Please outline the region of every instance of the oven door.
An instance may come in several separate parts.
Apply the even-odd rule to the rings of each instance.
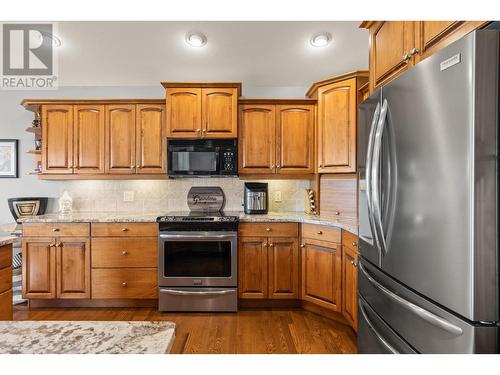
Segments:
[[[237,287],[237,232],[196,232],[180,231],[178,232],[161,232],[159,239],[159,286],[184,286],[188,287],[213,286]]]

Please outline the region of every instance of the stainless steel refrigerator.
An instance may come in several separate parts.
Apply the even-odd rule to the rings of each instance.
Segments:
[[[499,314],[498,187],[499,55],[500,51],[500,31],[489,30],[473,32],[421,62],[376,92],[361,104],[358,160],[359,182],[359,318],[358,353],[499,353],[500,318]]]

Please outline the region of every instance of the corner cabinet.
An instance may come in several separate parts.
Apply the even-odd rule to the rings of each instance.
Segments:
[[[316,100],[276,100],[242,99],[239,105],[239,174],[279,174],[283,175],[292,174],[310,174],[314,172],[314,139]]]
[[[360,99],[359,90],[368,80],[368,71],[359,71],[317,82],[315,82],[306,95],[317,98],[317,120],[318,124],[317,149],[317,173],[351,173],[356,172],[357,128],[357,107]]]
[[[129,178],[132,174],[144,178],[165,175],[166,144],[165,127],[165,106],[162,100],[149,99],[79,100],[51,99],[53,100],[26,100],[22,102],[26,109],[35,112],[35,118],[40,114],[42,147],[41,154],[42,169],[39,177],[49,179],[79,179],[106,178],[113,179],[118,177]]]
[[[342,276],[343,294],[342,313],[344,317],[354,330],[357,331],[358,321],[358,241],[357,236],[342,229]]]
[[[238,133],[237,115],[238,99],[241,92],[241,83],[177,83],[161,82],[166,90],[166,107],[167,111],[166,128],[166,137],[171,138],[236,138]]]
[[[457,40],[472,31],[486,26],[489,21],[365,21],[359,27],[369,29],[370,47],[369,57],[370,73],[370,92],[387,83],[417,63],[440,49]]]

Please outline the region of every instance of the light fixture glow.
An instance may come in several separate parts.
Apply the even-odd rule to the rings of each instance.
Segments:
[[[189,32],[188,34],[187,32],[185,39],[188,44],[193,47],[200,47],[204,46],[207,42],[207,39],[205,35],[200,32]]]
[[[332,35],[328,32],[321,32],[312,36],[311,40],[310,41],[311,45],[315,47],[323,47],[329,44],[332,39]]]

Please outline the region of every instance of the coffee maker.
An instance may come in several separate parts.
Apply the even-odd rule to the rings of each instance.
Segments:
[[[268,210],[268,183],[260,183],[248,182],[244,184],[244,212],[247,214],[266,214]]]

